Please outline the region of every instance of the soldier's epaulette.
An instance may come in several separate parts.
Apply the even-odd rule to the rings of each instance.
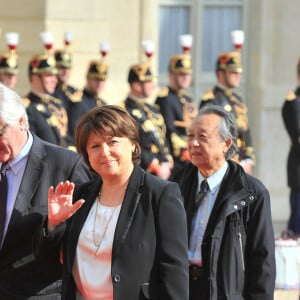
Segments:
[[[116,105],[122,108],[126,108],[125,102],[124,101],[122,102],[116,104]]]
[[[77,103],[82,101],[82,95],[83,95],[82,91],[76,90],[75,92],[71,94],[71,92],[69,97],[71,101],[71,102],[76,103]]]
[[[158,97],[166,97],[167,96],[169,92],[169,88],[167,87],[165,87],[161,89],[158,94]]]
[[[203,96],[202,95],[201,101],[205,101],[212,100],[216,97],[215,96],[212,90],[207,91]]]
[[[58,98],[51,96],[50,95],[49,100],[50,100],[59,105],[60,105],[64,104],[61,102],[63,101]]]
[[[26,109],[28,108],[31,102],[31,100],[29,98],[25,97],[23,98],[22,99],[23,103]]]
[[[183,90],[182,93],[183,96],[187,97],[192,98],[192,94],[189,92],[185,90]]]
[[[287,96],[286,99],[288,101],[294,101],[297,97],[294,91],[290,91]]]
[[[158,104],[154,103],[148,103],[157,110],[160,111],[160,106]]]

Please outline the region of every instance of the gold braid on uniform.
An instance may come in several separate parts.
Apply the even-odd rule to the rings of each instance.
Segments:
[[[215,98],[215,96],[212,90],[207,91],[203,96],[202,95],[201,102],[203,101],[204,102],[210,100],[214,100]]]
[[[78,90],[77,90],[73,93],[71,93],[68,89],[67,85],[63,83],[62,85],[61,83],[61,88],[62,90],[65,94],[70,100],[71,102],[76,103],[81,102],[82,98],[82,92]]]
[[[66,110],[64,108],[61,100],[49,95],[45,96],[39,94],[38,96],[42,103],[46,104],[51,112],[51,116],[48,120],[48,124],[57,127],[62,137],[66,137],[67,136],[68,126],[68,119]]]
[[[233,105],[236,115],[236,119],[237,127],[243,129],[241,130],[247,131],[248,129],[248,119],[247,117],[248,109],[245,104],[232,94],[232,90],[230,89],[228,89],[224,91],[224,92],[227,97],[229,97],[230,101],[234,104]]]
[[[26,98],[22,98],[22,101],[26,109],[30,106],[31,100],[29,98],[25,97]]]
[[[174,125],[178,127],[188,128],[190,126],[191,122],[197,114],[197,110],[195,105],[193,102],[189,102],[184,98],[185,94],[183,93],[179,93],[178,95],[180,103],[182,104],[182,111],[183,121],[176,120],[174,121]]]
[[[68,119],[66,110],[62,107],[58,107],[49,102],[48,107],[50,110],[52,114],[50,118],[54,118],[57,120],[55,121],[51,121],[53,122],[57,125],[54,125],[58,128],[60,133],[62,137],[66,137],[67,136],[68,126]]]
[[[175,157],[180,157],[182,150],[187,148],[187,142],[185,138],[181,137],[177,134],[174,132],[172,132],[170,137],[173,148],[173,153]]]
[[[151,131],[153,132],[155,137],[158,141],[160,145],[159,149],[158,146],[154,144],[151,145],[151,152],[156,153],[160,152],[161,149],[165,154],[166,150],[164,148],[165,140],[164,138],[166,134],[166,128],[164,122],[164,120],[162,116],[156,113],[154,118],[154,114],[149,108],[146,104],[140,101],[135,101],[143,110],[145,112],[147,119],[143,124],[143,129],[147,132]]]
[[[297,97],[294,91],[290,91],[287,96],[286,99],[288,101],[292,101],[296,100]]]

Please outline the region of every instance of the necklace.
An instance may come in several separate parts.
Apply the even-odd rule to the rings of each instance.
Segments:
[[[96,238],[96,231],[97,219],[97,215],[100,199],[101,193],[99,193],[98,198],[96,203],[96,207],[94,221],[93,228],[92,233],[93,231],[93,242],[96,248],[95,253],[95,258],[97,254],[97,253],[100,248],[102,244],[108,228],[113,216],[116,209],[118,205],[114,206],[112,211],[105,225],[104,226],[104,230],[102,235],[98,241]]]

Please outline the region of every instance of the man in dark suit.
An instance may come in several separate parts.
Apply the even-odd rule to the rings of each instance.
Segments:
[[[299,137],[300,129],[299,123],[300,119],[300,57],[297,66],[297,76],[298,84],[297,88],[293,91],[289,92],[282,107],[282,115],[283,121],[291,142],[289,154],[288,153],[287,170],[288,185],[290,188],[290,216],[288,222],[288,233],[291,237],[295,237],[300,236],[300,141]]]
[[[90,180],[90,171],[77,153],[43,141],[29,131],[29,125],[25,107],[20,97],[15,92],[0,84],[0,159],[2,175],[0,185],[7,179],[8,187],[5,201],[0,203],[0,210],[5,212],[4,216],[0,217],[0,236],[2,236],[0,247],[0,299],[18,300],[27,299],[60,299],[61,279],[61,266],[58,257],[50,252],[48,256],[43,260],[38,261],[34,258],[32,250],[32,241],[35,230],[41,223],[48,210],[47,203],[48,188],[52,185],[56,185],[61,181],[68,180],[79,183]],[[4,196],[5,190],[0,187],[0,194]]]
[[[188,149],[191,159],[191,164],[185,167],[174,179],[180,186],[186,207],[189,241],[190,283],[190,300],[243,299],[256,299],[273,300],[274,294],[276,269],[275,264],[275,256],[274,237],[271,214],[269,192],[259,180],[247,174],[240,165],[231,160],[237,148],[236,143],[236,126],[233,114],[227,112],[219,105],[210,105],[201,109],[188,130]]]

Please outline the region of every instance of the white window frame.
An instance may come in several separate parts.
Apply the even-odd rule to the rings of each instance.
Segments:
[[[236,28],[244,30],[245,34],[245,42],[242,51],[242,62],[244,71],[243,73],[240,91],[242,95],[246,95],[247,85],[246,86],[247,78],[248,63],[246,58],[247,57],[247,47],[249,40],[247,33],[248,16],[247,11],[248,9],[246,0],[236,1],[229,1],[225,0],[221,1],[193,0],[159,0],[159,7],[164,6],[186,6],[191,8],[191,19],[189,23],[190,28],[190,32],[193,36],[192,58],[193,70],[193,83],[190,91],[193,95],[196,103],[198,103],[202,94],[216,83],[215,72],[202,72],[202,49],[203,31],[197,29],[202,28],[203,15],[205,7],[215,7],[219,6],[226,7],[240,6],[242,10],[241,18],[242,28]],[[168,76],[167,71],[159,73],[159,86],[165,86],[168,82]]]

